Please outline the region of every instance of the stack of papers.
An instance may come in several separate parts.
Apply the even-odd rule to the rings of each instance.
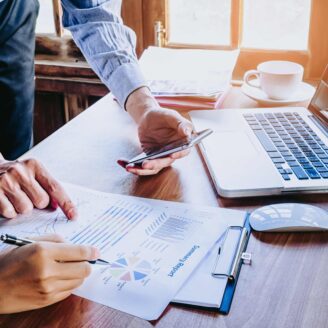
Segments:
[[[60,234],[73,244],[95,245],[101,251],[101,258],[108,261],[109,265],[93,265],[91,274],[80,288],[76,289],[75,294],[88,299],[148,320],[156,320],[181,289],[176,302],[207,304],[211,302],[211,296],[206,293],[199,294],[199,280],[212,283],[206,289],[214,288],[218,293],[222,287],[220,281],[212,281],[209,270],[206,275],[206,279],[202,277],[204,270],[199,270],[194,283],[187,285],[185,283],[230,224],[238,224],[244,218],[245,213],[231,210],[140,198],[99,192],[68,184],[64,186],[79,210],[79,219],[68,221],[59,208],[55,211],[35,210],[30,214],[18,216],[15,220],[0,219],[0,234],[9,234],[25,237],[55,233]],[[0,244],[0,251],[12,246]],[[215,301],[220,297],[215,294]]]
[[[210,109],[219,108],[230,86],[231,76],[239,54],[239,50],[227,51],[206,50],[192,49],[174,49],[154,47],[150,47],[144,51],[140,61],[140,66],[147,80],[149,87],[161,106],[176,109]]]

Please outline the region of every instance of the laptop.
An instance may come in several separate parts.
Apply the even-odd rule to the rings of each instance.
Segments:
[[[228,198],[315,192],[323,193],[328,191],[328,65],[308,108],[298,107],[259,108],[198,111],[192,111],[190,115],[196,131],[208,128],[214,129],[214,133],[202,141],[200,148],[216,188],[219,195]]]

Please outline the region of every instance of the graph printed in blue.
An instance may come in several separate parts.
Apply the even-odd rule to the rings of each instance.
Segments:
[[[147,227],[145,231],[147,235],[153,238],[172,243],[180,242],[186,239],[187,234],[192,228],[192,221],[186,218],[178,216],[168,216],[164,211],[149,227]]]
[[[120,200],[114,205],[109,208],[97,219],[92,223],[77,233],[71,238],[71,242],[78,244],[88,244],[96,246],[102,251],[103,251],[115,245],[139,224],[152,210],[150,206],[140,204],[130,203],[124,200]]]

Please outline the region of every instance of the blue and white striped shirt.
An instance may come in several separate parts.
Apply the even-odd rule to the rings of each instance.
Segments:
[[[135,34],[131,29],[124,25],[120,16],[121,6],[122,0],[61,0],[63,8],[63,23],[66,28],[70,30],[76,43],[93,69],[112,92],[123,107],[129,95],[135,90],[143,86],[147,85],[139,67],[137,57],[135,52],[136,40]]]
[[[136,42],[136,38],[135,34],[131,29],[124,25],[120,16],[121,6],[121,0],[62,0],[63,12],[63,23],[66,28],[70,30],[75,41],[90,65],[100,78],[105,85],[109,88],[123,107],[129,95],[136,89],[146,85],[143,75],[140,70],[135,50]]]

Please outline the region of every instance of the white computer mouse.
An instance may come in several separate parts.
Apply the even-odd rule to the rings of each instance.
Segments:
[[[328,212],[318,207],[310,205],[294,203],[283,203],[281,204],[275,204],[259,208],[252,212],[250,216],[250,224],[253,229],[257,231],[291,232],[294,231],[328,231]]]

